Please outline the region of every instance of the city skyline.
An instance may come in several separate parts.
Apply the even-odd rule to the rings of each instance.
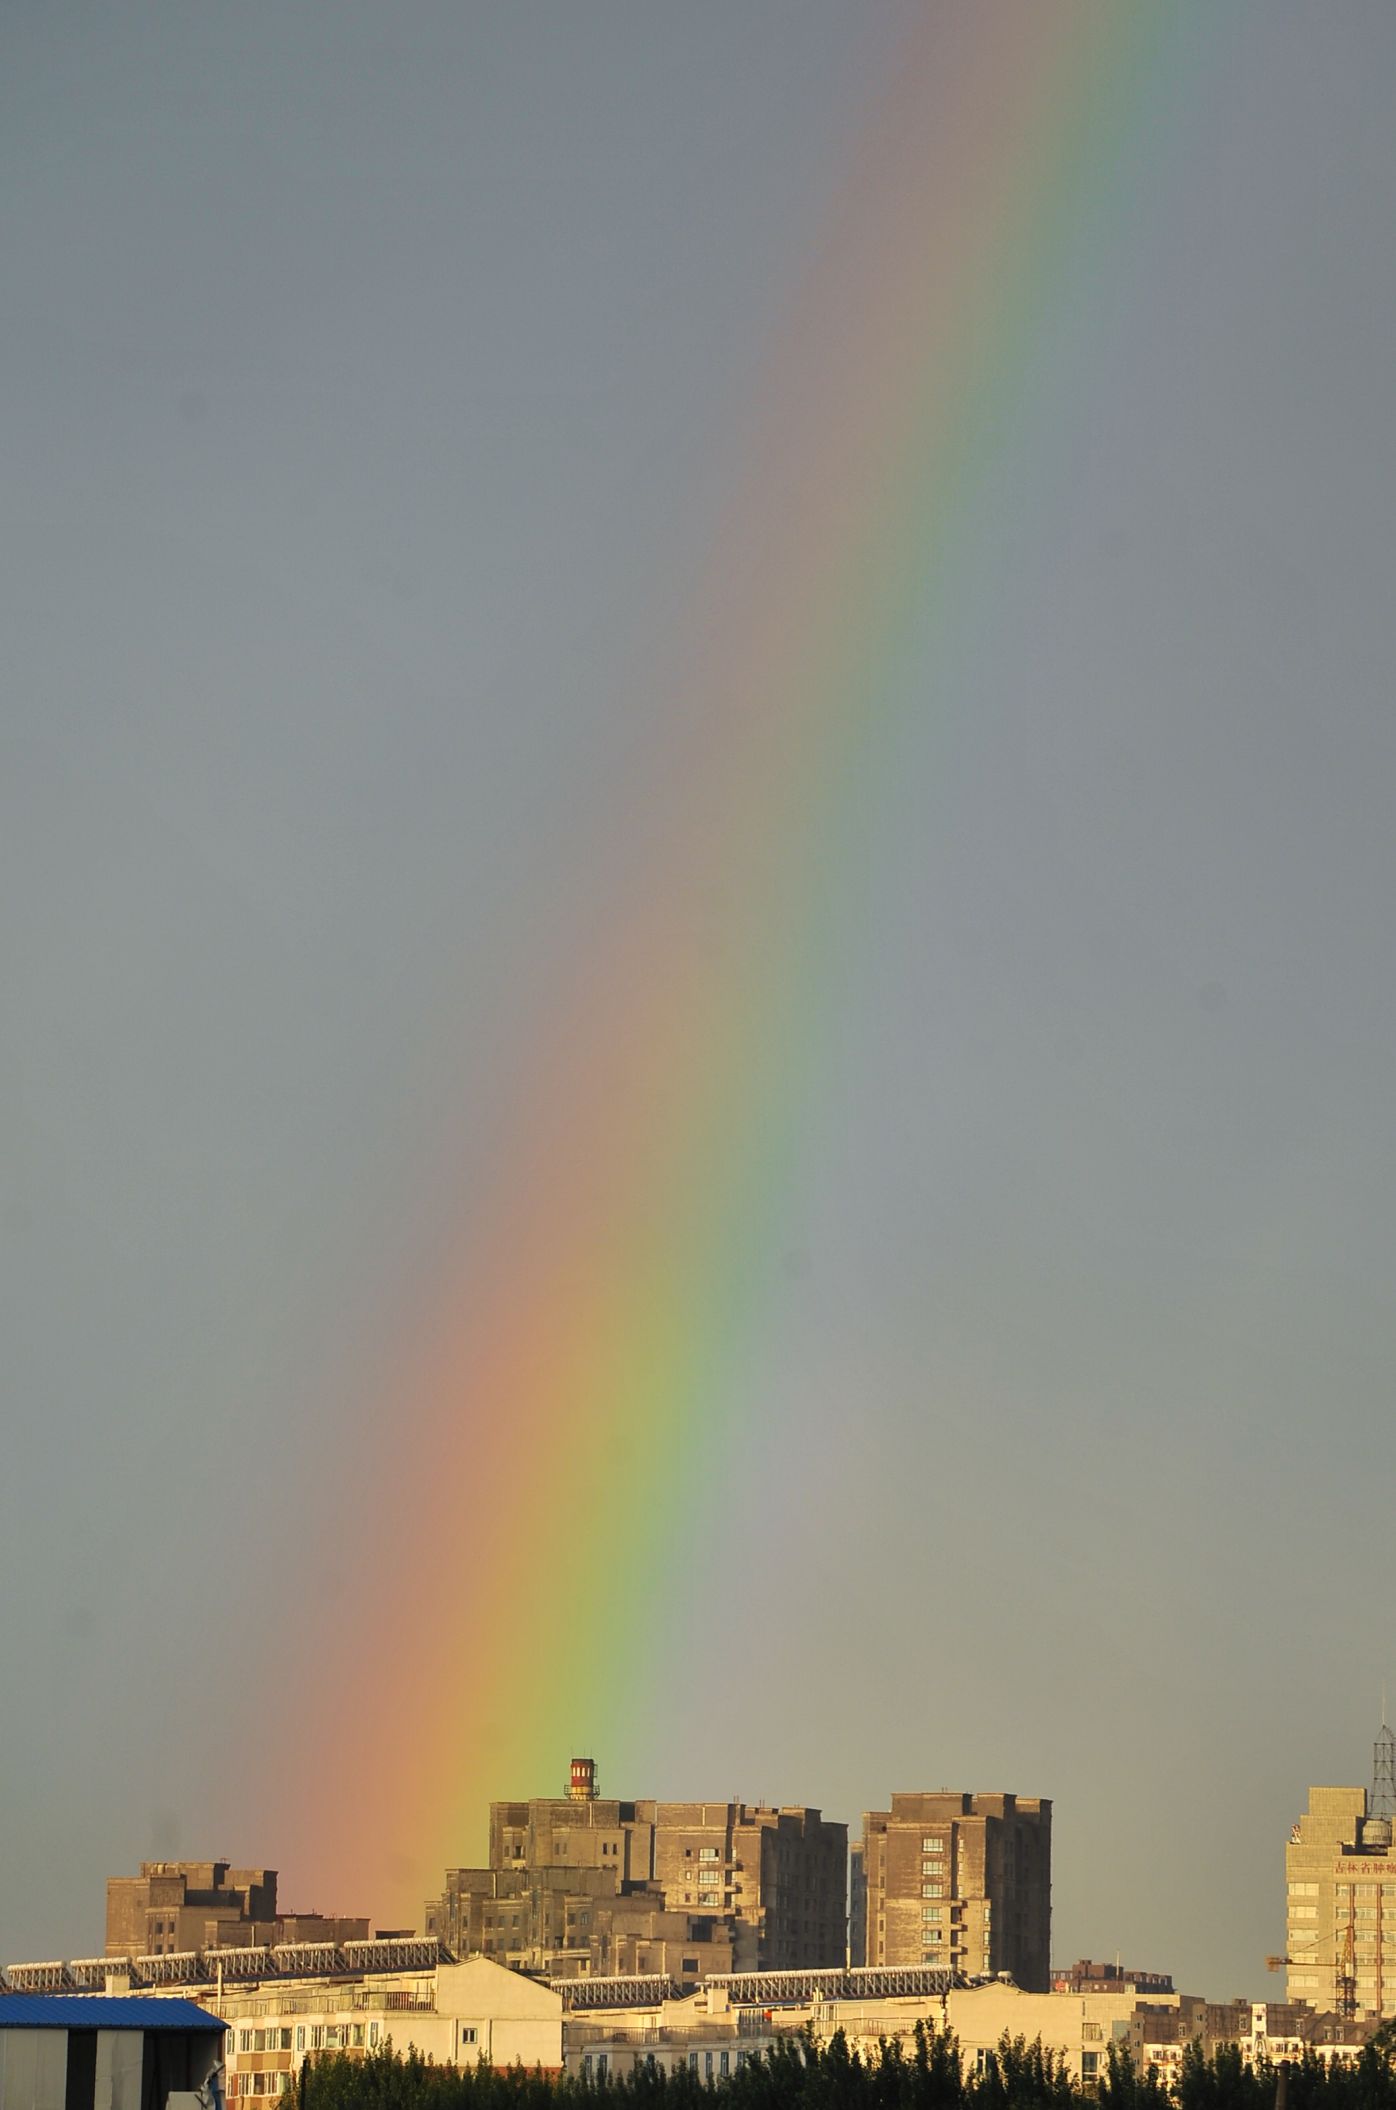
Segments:
[[[380,1914],[326,1914],[278,1899],[279,1871],[261,1865],[236,1869],[225,1859],[143,1861],[139,1875],[107,1876],[105,1956],[151,1965],[184,1952],[226,1954],[225,1943],[350,1945],[359,1954],[398,1941],[406,1952],[439,1943],[446,1957],[483,1956],[552,1981],[607,1974],[660,1974],[689,1991],[713,1972],[828,1969],[832,1956],[827,1854],[843,1840],[836,1918],[849,1967],[944,1966],[973,1980],[1001,1975],[1028,1992],[1085,1987],[1117,1977],[1241,2004],[1258,1996],[1186,1984],[1186,1972],[1143,1965],[1069,1963],[1050,1929],[1052,1802],[1014,1792],[934,1788],[890,1793],[888,1810],[865,1809],[859,1837],[848,1822],[796,1803],[603,1797],[595,1757],[572,1755],[560,1793],[491,1804],[487,1864],[445,1869],[446,1894],[427,1898],[416,1925],[388,1927]],[[1396,1792],[1396,1735],[1385,1722],[1385,1696],[1369,1786],[1312,1785],[1284,1846],[1283,1950],[1266,1956],[1266,1971],[1287,1970],[1283,2001],[1342,2018],[1396,2015],[1396,1974],[1390,1974],[1384,1909]],[[1348,1953],[1333,1905],[1335,1880],[1347,1915]],[[29,1974],[50,1968],[36,1957],[10,1959]],[[86,1944],[64,1949],[90,1975]],[[1198,1900],[1204,1918],[1220,1900],[1215,1891]],[[922,1916],[958,1924],[917,1931]],[[594,1935],[572,1928],[576,1907]],[[1354,1974],[1344,2003],[1343,1970]]]
[[[1385,1662],[1383,1455],[1396,1344],[1388,909],[1396,887],[1393,547],[1396,13],[1358,0],[1122,0],[712,0],[553,0],[96,8],[19,9],[0,82],[6,373],[0,584],[8,658],[0,743],[7,1375],[0,1656],[0,1955],[59,1947],[107,1871],[194,1852],[279,1867],[291,1905],[408,1923],[448,1866],[478,1864],[489,1802],[554,1792],[559,1750],[596,1751],[607,1787],[805,1802],[843,1820],[941,1779],[1051,1800],[1057,1956],[1111,1954],[1259,1998],[1286,1919],[1278,1852],[1312,1782],[1362,1780]]]

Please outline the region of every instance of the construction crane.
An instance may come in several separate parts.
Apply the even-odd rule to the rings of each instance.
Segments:
[[[1380,1731],[1373,1747],[1373,1784],[1350,1844],[1342,1844],[1339,1870],[1345,1895],[1346,1922],[1333,1933],[1333,1995],[1335,2011],[1345,2020],[1355,2019],[1358,2003],[1356,1940],[1356,1874],[1395,1873],[1396,1859],[1393,1842],[1396,1831],[1396,1733],[1387,1722],[1386,1694],[1383,1689]],[[1278,1955],[1265,1958],[1268,1971],[1318,1963],[1314,1950],[1327,1943],[1317,1932],[1310,1953],[1302,1956]],[[1363,1930],[1373,1938],[1372,1956],[1382,1955],[1376,1924]],[[1302,1819],[1291,1831],[1290,1845],[1302,1843]],[[1377,2005],[1381,2007],[1381,1975],[1377,1975]],[[1376,1895],[1376,1885],[1366,1885],[1367,1894]]]
[[[1357,2009],[1357,1994],[1355,1960],[1355,1928],[1353,1907],[1350,1901],[1348,1918],[1343,1934],[1339,1964],[1335,1972],[1335,2005],[1337,2013],[1345,2020],[1354,2019]]]
[[[1334,1994],[1335,2012],[1345,2020],[1353,2019],[1357,2011],[1357,1992],[1355,1958],[1355,1919],[1353,1903],[1349,1898],[1348,1918],[1342,1933],[1334,1968]],[[1301,1968],[1316,1963],[1318,1959],[1312,1952],[1306,1955],[1268,1955],[1265,1960],[1266,1970],[1279,1971],[1292,1965]],[[1314,1946],[1319,1945],[1317,1937]]]

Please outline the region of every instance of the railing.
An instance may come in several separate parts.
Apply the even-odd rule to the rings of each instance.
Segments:
[[[201,1953],[206,1974],[212,1977],[221,1976],[225,1982],[255,1979],[276,1975],[275,1950],[265,1945],[242,1947],[232,1946],[209,1948]]]
[[[439,1963],[452,1961],[451,1956],[434,1937],[420,1938],[413,1937],[355,1941],[342,1944],[342,1954],[351,1971],[366,1973],[434,1969]]]
[[[674,1983],[667,1975],[650,1974],[605,1977],[553,1978],[548,1981],[550,1989],[562,1995],[565,2007],[575,2011],[606,2008],[656,2006],[675,1995]]]
[[[8,1991],[28,1993],[68,1991],[72,1989],[72,1981],[66,1964],[61,1961],[22,1963],[8,1965],[4,1973]]]
[[[149,1954],[132,1959],[131,1972],[133,1984],[148,1985],[202,1983],[207,1977],[199,1952],[175,1952],[167,1954]]]
[[[908,1967],[864,1967],[754,1972],[710,1976],[705,1982],[708,1987],[726,1990],[732,2003],[757,2006],[800,2005],[862,1998],[937,1997],[968,1981],[949,1969],[934,1966]]]

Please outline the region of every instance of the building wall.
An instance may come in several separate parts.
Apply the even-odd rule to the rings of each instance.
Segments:
[[[654,1872],[653,1837],[655,1804],[599,1799],[580,1800],[569,1797],[536,1798],[526,1803],[493,1803],[490,1812],[490,1865],[492,1869],[538,1868],[562,1865],[577,1869],[600,1869],[621,1882],[650,1880]]]
[[[1051,1976],[1051,1989],[1055,1992],[1112,1992],[1131,1991],[1140,1998],[1173,1993],[1174,1989],[1171,1975],[1139,1971],[1113,1963],[1082,1959],[1071,1965],[1054,1967]]]
[[[7,2110],[144,2110],[163,2067],[164,2079],[158,2098],[163,2106],[166,2087],[201,2087],[218,2060],[220,2039],[214,2032],[177,2030],[148,2034],[139,2026],[95,2028],[89,2016],[80,2026],[0,2027],[0,2104]]]
[[[813,1809],[722,1803],[620,1802],[567,1796],[491,1805],[489,1868],[447,1870],[443,1894],[425,1904],[425,1929],[458,1954],[475,1953],[558,1976],[582,1968],[598,1974],[677,1967],[673,1975],[688,1982],[725,1970],[840,1966],[846,1961],[847,1830]],[[646,1927],[645,1914],[671,1915],[665,1926]]]
[[[1367,1792],[1362,1788],[1311,1786],[1307,1808],[1294,1827],[1285,1851],[1287,1996],[1323,2010],[1342,2008],[1340,1980],[1350,1955],[1355,1986],[1357,2016],[1372,2019],[1396,2015],[1396,1856],[1389,1842],[1389,1826],[1367,1821]]]
[[[67,2032],[51,2029],[0,2029],[0,2101],[7,2110],[65,2110],[67,2059]]]
[[[105,1953],[110,1956],[173,1954],[235,1940],[275,1941],[277,1871],[266,1869],[236,1869],[224,1862],[142,1862],[139,1876],[108,1878]]]
[[[718,1990],[681,2002],[668,2001],[654,2008],[575,2016],[565,2022],[567,2070],[596,2079],[650,2061],[670,2072],[688,2069],[703,2079],[721,2079],[781,2038],[810,2031],[824,2043],[839,2029],[852,2049],[875,2059],[880,2045],[896,2040],[909,2049],[918,2026],[955,2033],[967,2069],[972,2072],[996,2051],[1004,2034],[1040,2040],[1059,2055],[1074,2078],[1092,2080],[1104,2072],[1110,2044],[1142,2044],[1144,2031],[1133,2000],[1125,1996],[1032,1994],[1015,1987],[994,1985],[954,1990],[943,1996],[863,1998],[759,2009],[729,2007]]]
[[[342,2053],[361,2058],[389,2045],[400,2054],[415,2050],[438,2064],[540,2067],[553,2072],[562,2066],[562,1997],[536,1981],[479,1957],[459,1965],[348,1980],[267,1981],[224,1991],[220,2000],[202,1994],[203,2004],[228,2021],[227,2062],[229,2103],[254,2105],[285,2093],[303,2062]]]
[[[867,1964],[876,1965],[942,1964],[970,1975],[1008,1972],[1023,1990],[1046,1993],[1050,1978],[1050,1801],[1007,1794],[938,1792],[893,1795],[891,1811],[865,1813],[863,1846]]]
[[[737,1803],[659,1803],[655,1823],[655,1876],[670,1906],[724,1915],[733,1923],[735,1970],[840,1967],[846,1959],[847,1826],[823,1820],[819,1809],[793,1806],[778,1809]]]
[[[849,1894],[848,1959],[850,1967],[863,1967],[867,1959],[867,1888],[863,1845],[861,1841],[851,1844],[849,1851]]]

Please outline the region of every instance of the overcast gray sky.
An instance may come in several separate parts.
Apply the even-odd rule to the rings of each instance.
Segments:
[[[267,1765],[315,1731],[266,1667],[277,1622],[329,1617],[302,1545],[336,1446],[358,1442],[340,1383],[447,1239],[499,1106],[630,828],[636,743],[663,746],[663,700],[637,680],[681,622],[732,488],[763,362],[817,252],[838,183],[919,8],[899,0],[673,4],[73,6],[15,0],[0,62],[0,516],[5,1438],[0,1464],[0,1949],[5,1959],[99,1949],[102,1879],[157,1851],[294,1861],[294,1840],[254,1837],[219,1754],[264,1730]],[[1024,349],[1036,430],[1058,433],[1063,467],[1046,479],[1008,450],[978,491],[973,604],[950,670],[926,640],[901,680],[937,700],[906,740],[857,869],[856,944],[818,1009],[820,1085],[783,1222],[791,1262],[762,1331],[757,1441],[784,1523],[737,1491],[698,1578],[723,1703],[697,1704],[674,1665],[656,1666],[653,1731],[612,1752],[603,1697],[590,1730],[611,1792],[763,1794],[848,1817],[916,1785],[1006,1786],[1056,1799],[1055,1955],[1115,1954],[1218,1996],[1266,1989],[1261,1957],[1282,1944],[1282,1844],[1309,1780],[1365,1780],[1389,1656],[1393,1163],[1393,388],[1396,12],[1379,0],[1233,0],[1204,10],[1190,64],[1154,113],[1149,182],[1083,293],[1084,335]]]

